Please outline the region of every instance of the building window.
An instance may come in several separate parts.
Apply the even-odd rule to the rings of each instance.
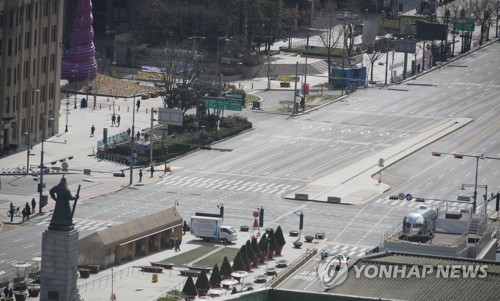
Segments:
[[[42,44],[47,44],[48,38],[48,28],[46,27],[43,28],[42,39]]]
[[[56,41],[57,37],[57,27],[58,26],[54,25],[52,27],[51,37],[51,41],[54,42]]]
[[[0,28],[3,28],[4,15],[4,11],[0,11]]]
[[[11,70],[9,67],[7,70],[7,74],[6,85],[9,86],[10,86],[11,80]]]
[[[50,71],[56,70],[55,69],[55,54],[51,54],[50,59]]]
[[[42,73],[46,73],[47,71],[47,57],[45,56],[43,57],[42,58],[42,64],[41,68]]]
[[[26,20],[29,21],[31,20],[32,16],[32,8],[33,8],[32,4],[28,4],[26,7]]]
[[[33,69],[33,74],[32,74],[34,78],[36,75],[36,67],[37,67],[36,63],[36,59],[33,59],[33,64],[32,71]]]
[[[0,56],[2,56],[3,52],[2,53],[3,46],[2,48],[3,42],[2,38],[1,40],[0,38]]]
[[[8,56],[11,56],[12,54],[12,39],[9,39],[8,42]]]
[[[58,8],[58,0],[53,0],[52,7],[52,14],[57,14]]]
[[[38,16],[39,4],[37,1],[35,4],[35,19],[38,19]]]
[[[16,110],[19,110],[19,94],[15,94],[18,96],[16,97],[17,96],[13,96],[13,108],[15,107]]]
[[[24,14],[24,10],[21,6],[21,9],[19,11],[19,22],[21,23],[23,22]]]
[[[12,28],[14,23],[13,24],[14,18],[14,11],[12,10],[9,11],[9,16],[8,23],[10,28]]]
[[[10,109],[10,97],[6,97],[6,109],[5,107],[6,111],[4,112],[9,113]]]
[[[37,45],[37,30],[35,30],[34,35],[34,47],[38,46]]]
[[[30,32],[26,32],[25,35],[25,48],[28,49],[30,48],[31,41],[31,37]]]
[[[23,101],[23,108],[26,108],[28,104],[27,98],[28,94],[28,91],[24,90],[22,93]]]
[[[17,69],[15,66],[13,70],[13,75],[14,85],[16,84],[17,80]]]
[[[17,76],[17,80],[20,81],[21,79],[21,68],[20,64],[17,64],[17,71],[18,69]]]
[[[23,78],[25,79],[29,77],[29,61],[25,61],[24,64],[24,69]]]
[[[49,0],[44,0],[43,6],[44,5],[43,11],[43,15],[46,16],[48,16],[49,8]]]
[[[40,87],[40,100],[41,102],[45,102],[46,100],[46,86],[44,85]]]
[[[55,87],[54,83],[50,83],[49,86],[49,100],[50,100],[54,99],[55,91]]]
[[[17,55],[18,45],[18,40],[16,37],[14,47],[14,55]]]

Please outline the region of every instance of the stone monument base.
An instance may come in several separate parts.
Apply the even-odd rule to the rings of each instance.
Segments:
[[[79,235],[78,231],[74,229],[70,231],[58,231],[46,230],[42,236],[42,242],[41,281],[40,301],[79,301],[77,289],[78,267],[77,269],[78,246]]]

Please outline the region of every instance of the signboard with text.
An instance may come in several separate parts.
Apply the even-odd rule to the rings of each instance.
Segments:
[[[206,98],[204,99],[206,108],[210,108],[228,110],[241,111],[242,109],[242,104],[240,100],[227,99],[221,98],[217,98],[211,97],[213,98]]]

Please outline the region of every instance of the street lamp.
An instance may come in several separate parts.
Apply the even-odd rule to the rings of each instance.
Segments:
[[[69,107],[70,103],[69,102],[69,98],[70,94],[68,93],[66,93],[66,119],[65,132],[68,132],[69,115]]]
[[[500,2],[500,1],[497,1],[496,4],[496,28],[495,37],[498,38],[498,33],[499,27],[498,29],[499,18]]]
[[[221,64],[221,58],[219,55],[219,49],[220,41],[224,41],[226,42],[230,41],[230,38],[227,36],[217,37],[217,55],[216,60],[217,58],[217,75],[219,78],[219,97],[222,96],[222,83]]]
[[[75,91],[74,105],[74,109],[77,109],[77,87],[76,74],[79,72],[76,70],[71,70],[72,75],[74,83],[75,89],[74,87]]]
[[[154,163],[153,162],[153,141],[154,143],[153,134],[153,122],[158,120],[154,119],[154,114],[158,112],[159,111],[152,108],[151,111],[150,135],[149,134],[150,144],[150,164]]]
[[[41,116],[42,128],[41,146],[40,165],[40,181],[38,189],[39,191],[39,213],[43,212],[42,211],[42,207],[46,205],[47,203],[47,196],[44,196],[43,193],[44,186],[43,179],[43,175],[45,171],[44,168],[44,146],[46,127],[46,119],[47,117],[49,121],[54,119],[49,115],[47,116],[43,115]]]

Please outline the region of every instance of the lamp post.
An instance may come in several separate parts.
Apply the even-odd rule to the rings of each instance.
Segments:
[[[220,41],[224,41],[226,42],[230,40],[231,39],[227,36],[217,37],[217,53],[216,57],[217,61],[217,73],[219,84],[219,97],[222,96],[222,83],[221,64],[221,58],[219,55],[219,49]]]
[[[65,123],[66,121],[65,128],[65,132],[68,132],[69,114],[69,104],[70,106],[69,97],[70,96],[69,93],[66,93],[66,112],[65,116],[66,114]]]
[[[130,164],[130,174],[129,185],[132,185],[133,179],[133,167],[136,156],[135,152],[134,151],[135,146],[134,142],[135,134],[135,114],[136,110],[134,109],[132,110],[133,114],[132,125],[131,135],[130,140],[131,138],[130,147],[130,156],[129,160]],[[136,95],[134,93],[133,98],[133,102],[131,103],[135,104],[135,97]]]
[[[158,120],[154,119],[154,114],[158,111],[152,108],[151,111],[150,135],[149,134],[150,144],[150,164],[154,163],[153,162],[153,141],[154,143],[153,134],[153,122]]]
[[[44,145],[46,129],[46,119],[47,117],[49,121],[54,119],[49,115],[50,116],[41,115],[42,127],[41,147],[40,162],[40,173],[39,194],[39,213],[43,212],[42,211],[42,206],[46,206],[46,201],[44,196],[43,193],[44,186],[43,179],[43,175],[45,171],[44,168]]]
[[[74,105],[74,109],[77,109],[77,86],[76,75],[78,71],[76,70],[71,70],[72,75],[74,83],[75,89],[74,87],[75,91]]]

